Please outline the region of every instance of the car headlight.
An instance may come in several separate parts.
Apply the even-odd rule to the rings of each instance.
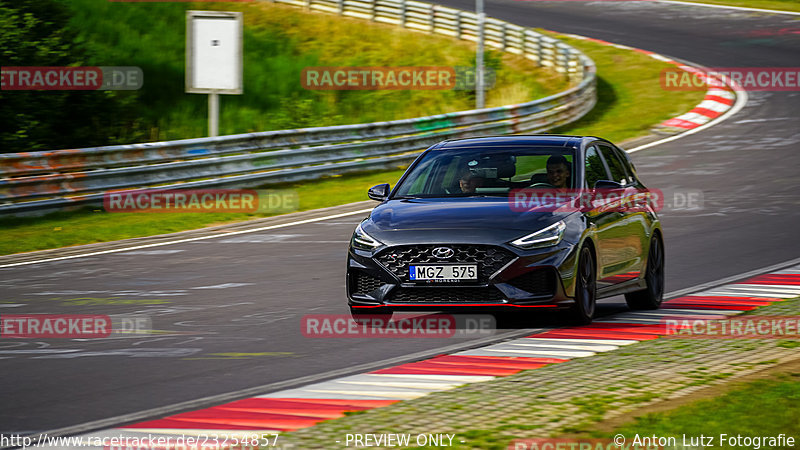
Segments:
[[[564,232],[566,228],[564,221],[559,221],[543,229],[515,240],[511,242],[511,245],[523,249],[527,249],[547,247],[555,245],[559,243],[563,237]]]
[[[382,245],[382,243],[368,235],[362,228],[360,223],[356,228],[353,235],[351,242],[353,247],[364,250],[372,250]]]

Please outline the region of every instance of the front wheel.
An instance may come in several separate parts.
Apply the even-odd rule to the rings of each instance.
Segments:
[[[658,309],[662,302],[664,289],[664,259],[663,244],[657,234],[652,239],[648,256],[647,267],[645,275],[645,279],[647,287],[642,290],[625,294],[626,302],[630,308],[635,310]]]
[[[596,302],[596,270],[594,260],[592,253],[588,247],[583,247],[580,252],[579,256],[576,276],[575,303],[573,309],[573,317],[578,324],[587,324],[591,323],[595,312]]]

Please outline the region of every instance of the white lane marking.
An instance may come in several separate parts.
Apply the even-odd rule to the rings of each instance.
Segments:
[[[174,244],[204,240],[256,232],[270,230],[304,224],[318,222],[326,220],[358,214],[362,214],[370,212],[374,208],[369,208],[345,213],[341,213],[317,218],[306,219],[287,223],[267,226],[246,230],[241,230],[212,235],[181,239],[170,241],[146,244],[124,248],[99,251],[76,255],[71,255],[59,257],[5,264],[0,265],[0,268],[14,267],[49,262],[53,262],[106,254],[115,253]]]
[[[669,137],[646,144],[625,151],[628,153],[633,153],[682,138],[699,132],[721,123],[739,112],[745,106],[748,101],[748,97],[747,92],[738,85],[734,84],[737,91],[736,100],[733,106],[726,112],[713,120],[709,121],[702,125]]]
[[[344,390],[323,390],[309,389],[308,392],[323,394],[345,395],[350,396],[377,397],[392,399],[413,399],[427,395],[431,392],[417,391],[368,391],[360,390],[356,391]]]
[[[696,295],[713,296],[738,296],[753,297],[776,298],[787,298],[800,295],[800,285],[795,289],[786,289],[751,287],[756,285],[731,285],[697,293]]]
[[[16,307],[25,306],[25,304],[0,304],[0,308],[11,308]]]
[[[54,291],[36,292],[28,295],[53,296],[86,295],[97,294],[108,294],[113,297],[134,296],[177,296],[188,295],[185,289],[174,289],[172,290],[161,290],[149,291],[127,290],[120,291],[100,290],[94,290],[84,291],[76,290]]]
[[[678,318],[696,318],[701,315],[705,318],[714,318],[722,316],[721,314],[716,312],[701,314],[689,314],[673,313],[666,308],[663,313],[645,311],[626,314],[623,318],[629,317],[632,318],[660,318],[662,319],[669,318],[673,319]]]
[[[293,238],[308,236],[304,234],[252,234],[252,235],[233,237],[235,238],[225,239],[218,242],[221,243],[226,244],[231,243],[264,243],[283,242]]]
[[[659,54],[653,53],[648,55],[649,56],[654,59],[665,62],[673,62],[673,60],[667,57],[661,55]]]
[[[706,97],[711,96],[716,96],[724,98],[730,100],[734,100],[737,96],[731,91],[715,88],[710,88],[706,93]],[[738,121],[733,123],[739,123]]]
[[[687,121],[699,124],[705,123],[711,120],[711,118],[707,116],[694,112],[689,112],[677,117],[676,119]]]
[[[612,318],[596,320],[596,322],[603,323],[621,323],[644,324],[659,324],[661,321],[661,319],[638,318],[624,318],[626,317],[618,318],[615,316]],[[643,333],[649,333],[649,330],[644,330]]]
[[[480,382],[492,380],[497,377],[482,375],[464,375],[422,374],[370,374],[375,376],[386,377],[401,378],[425,380],[440,380],[458,382],[465,384],[476,382]]]
[[[389,376],[394,374],[373,374],[368,373],[364,374],[359,374],[337,379],[332,381],[365,382],[372,383],[370,382],[405,383],[419,383],[423,385],[431,384],[429,385],[451,385],[456,386],[465,384],[463,381],[449,380],[445,381],[441,380],[414,378],[413,375],[402,378],[391,376]]]
[[[800,285],[775,283],[773,284],[758,284],[736,283],[729,286],[733,288],[741,288],[756,291],[791,293],[800,295]]]
[[[748,119],[738,120],[733,122],[734,124],[755,123],[767,122],[772,121],[777,121],[796,120],[796,118],[793,118],[784,117],[780,118],[772,118],[752,119]]]
[[[186,250],[180,249],[173,250],[147,250],[133,251],[121,253],[124,255],[159,255],[172,254],[182,252]]]
[[[614,350],[618,349],[620,347],[611,345],[587,344],[552,343],[530,342],[520,342],[512,341],[504,344],[512,347],[509,349],[517,349],[513,347],[521,347],[533,349],[538,349],[540,348],[561,350],[559,349],[576,350],[581,350],[602,352]]]
[[[413,389],[437,391],[442,390],[449,390],[462,385],[460,384],[434,383],[422,383],[418,382],[414,383],[393,382],[383,381],[376,381],[372,382],[368,381],[359,381],[335,380],[331,383],[339,383],[354,386],[381,386],[399,388]]]
[[[305,389],[292,389],[290,390],[282,391],[267,395],[255,397],[256,398],[293,399],[309,399],[313,400],[326,399],[361,400],[364,399],[375,399],[376,396],[366,395],[362,395],[358,393],[354,393],[350,395],[343,395],[328,393],[313,392]],[[399,400],[401,399],[391,396],[387,396],[377,399],[394,400]]]
[[[222,284],[206,286],[201,286],[190,288],[191,289],[224,289],[228,288],[244,286],[252,285],[255,283],[224,283]]]
[[[485,347],[480,349],[480,350],[489,352],[505,354],[532,355],[538,355],[530,357],[536,357],[540,355],[548,357],[555,357],[559,358],[566,357],[570,358],[575,357],[585,357],[595,355],[595,352],[587,351],[558,351],[534,349],[526,350],[520,350],[501,348]]]
[[[747,7],[743,7],[724,5],[702,3],[698,3],[675,0],[655,0],[661,3],[678,4],[682,5],[715,8],[738,10],[745,11],[770,13],[777,14],[800,15],[800,12],[767,9]]]
[[[673,311],[678,312],[683,315],[689,316],[720,315],[718,314],[727,315],[735,315],[744,312],[744,310],[709,310],[687,309],[680,309],[664,308],[665,311]]]
[[[24,354],[59,354],[77,352],[82,351],[79,349],[31,349],[27,350],[0,350],[0,354],[7,354],[11,355]]]
[[[702,108],[721,113],[728,109],[731,106],[724,103],[719,102],[715,100],[704,100],[694,108]]]
[[[427,387],[412,388],[400,386],[393,386],[363,382],[344,383],[342,386],[342,380],[335,379],[330,381],[319,383],[301,388],[300,390],[311,392],[322,392],[328,390],[357,390],[360,392],[397,392],[401,393],[410,392],[436,391],[440,389]]]

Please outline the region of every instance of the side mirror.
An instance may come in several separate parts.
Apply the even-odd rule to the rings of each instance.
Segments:
[[[608,180],[599,180],[595,182],[594,189],[609,189],[607,190],[624,189],[625,186],[616,181]]]
[[[373,200],[379,201],[383,201],[387,199],[390,191],[390,184],[380,184],[370,188],[368,191],[368,197]]]

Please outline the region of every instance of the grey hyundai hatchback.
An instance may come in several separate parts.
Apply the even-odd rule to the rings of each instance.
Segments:
[[[578,323],[591,323],[597,299],[622,294],[632,309],[655,309],[661,305],[664,287],[664,251],[662,233],[653,193],[643,185],[626,153],[607,140],[595,137],[544,135],[523,136],[515,135],[443,141],[430,147],[413,162],[392,190],[387,183],[372,187],[367,195],[381,203],[357,226],[351,238],[347,259],[346,287],[349,307],[354,318],[375,314],[389,315],[394,311],[540,311],[544,308],[571,309]]]

